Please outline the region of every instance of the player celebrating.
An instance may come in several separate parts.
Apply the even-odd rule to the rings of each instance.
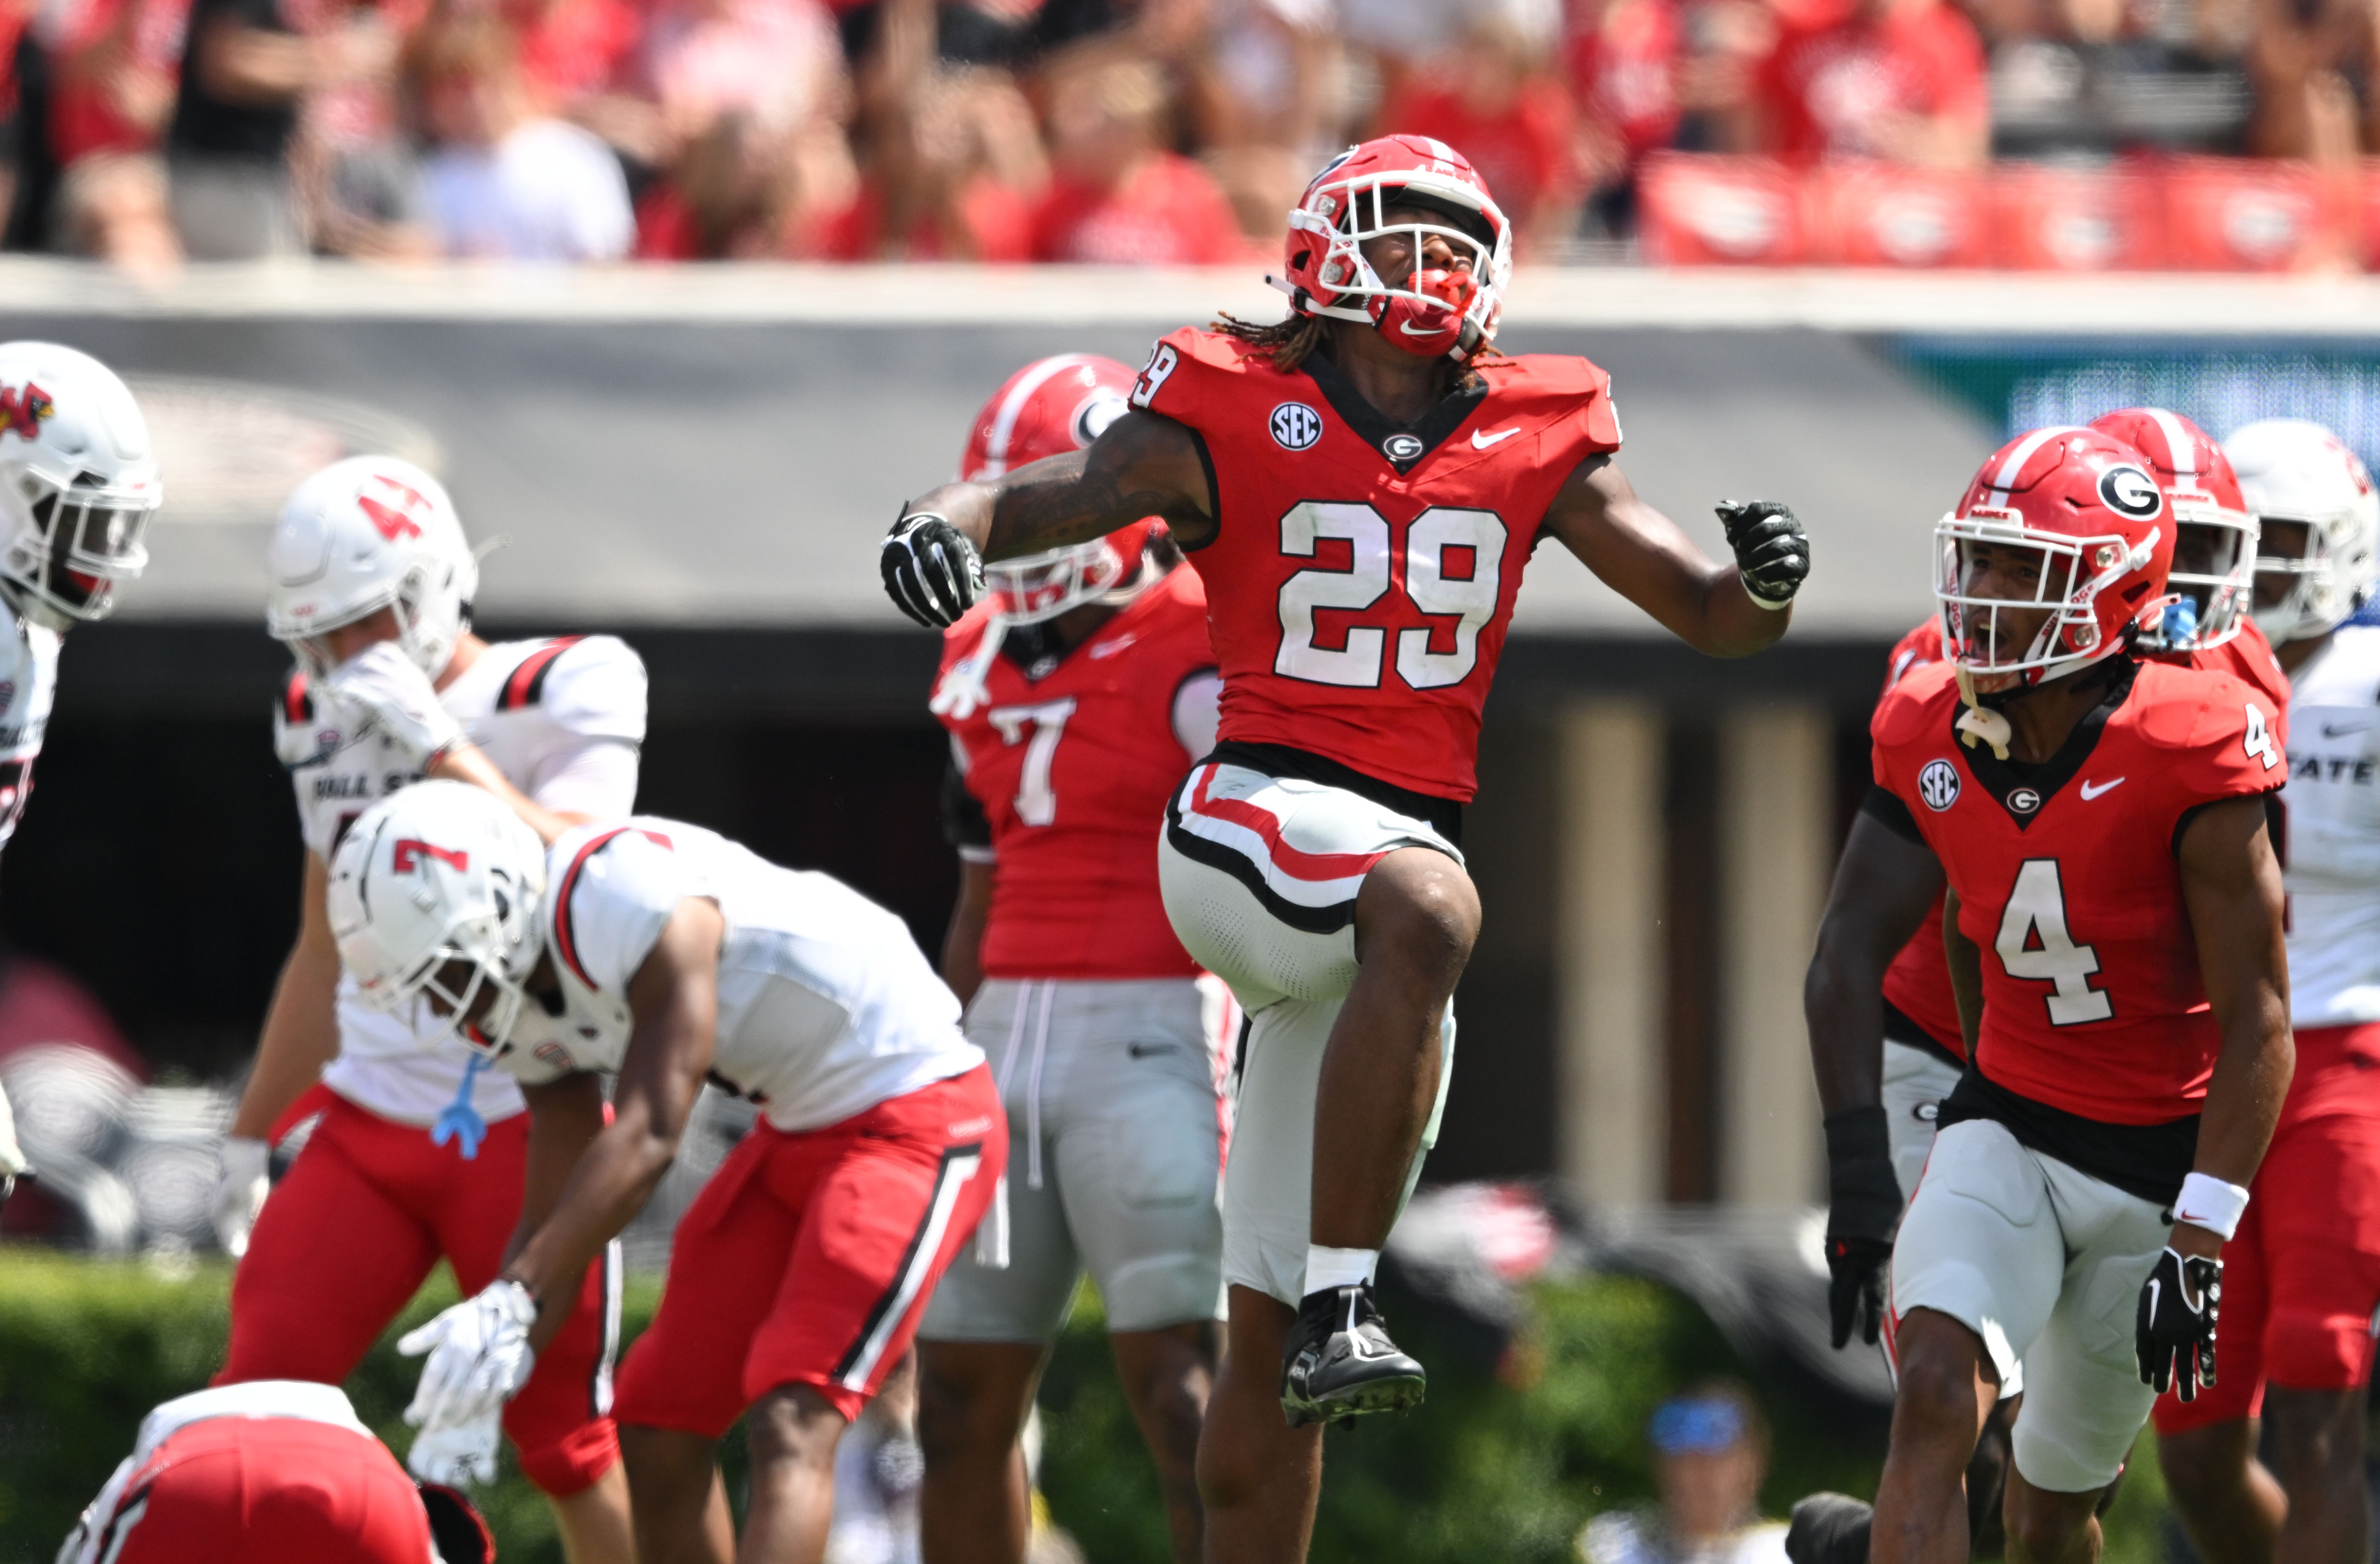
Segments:
[[[1005,1268],[961,1256],[941,1285],[920,1327],[921,1546],[935,1564],[979,1560],[1023,1564],[1030,1521],[1018,1438],[1048,1346],[1062,1324],[1087,1264],[1098,1279],[1125,1396],[1157,1464],[1178,1560],[1198,1558],[1201,1528],[1193,1462],[1214,1365],[1220,1285],[1220,1119],[1197,971],[1165,920],[1151,838],[1172,783],[1213,744],[1218,690],[1200,583],[1152,523],[1138,522],[1107,537],[990,567],[990,596],[946,633],[943,669],[931,706],[952,733],[953,769],[944,785],[950,831],[961,855],[961,892],[944,949],[943,974],[967,1007],[967,1033],[996,1063],[1011,1130]],[[1133,372],[1110,360],[1070,354],[1026,365],[1000,388],[978,416],[960,471],[971,481],[1083,447],[1124,409]]]
[[[266,1380],[200,1391],[159,1405],[143,1419],[132,1454],[120,1463],[59,1552],[57,1564],[488,1564],[495,1551],[485,1522],[459,1493],[442,1486],[417,1487],[357,1415],[339,1387],[311,1382]]]
[[[1885,915],[1912,902],[1891,878],[1900,870],[1939,883],[1935,865],[1906,854],[1888,830],[1863,815],[1847,841],[1821,929],[1805,997],[1815,1064],[1827,1105],[1831,1195],[1828,1248],[1834,1345],[1843,1347],[1855,1326],[1871,1345],[1876,1340],[1882,1308],[1882,1273],[1904,1201],[1913,1193],[1931,1147],[1939,1102],[1949,1095],[1968,1057],[1944,947],[1939,892],[1913,933]],[[2090,425],[2144,454],[2174,520],[2177,599],[2137,637],[2140,647],[2170,662],[2233,674],[2264,696],[2277,715],[2274,736],[2287,745],[2287,678],[2246,610],[2257,532],[2228,460],[2199,426],[2166,409],[2140,408],[2104,415]],[[1968,1478],[1971,1511],[1980,1528],[1995,1513],[2010,1399],[2022,1390],[2021,1364],[2001,1382],[2002,1406],[1985,1432]],[[1912,669],[1942,659],[1942,621],[1938,614],[1904,635],[1888,658],[1887,692]]]
[[[520,1206],[529,1133],[517,1088],[455,1045],[424,1052],[405,1022],[363,1005],[342,975],[324,911],[328,861],[341,835],[371,802],[429,771],[496,788],[553,836],[579,821],[624,816],[632,806],[645,719],[645,675],[633,651],[608,636],[487,643],[468,629],[478,568],[449,497],[430,474],[396,458],[367,456],[328,466],[292,493],[269,545],[269,627],[298,657],[276,710],[276,740],[296,790],[306,854],[298,935],[279,979],[227,1149],[217,1218],[239,1263],[224,1383],[262,1378],[341,1382],[443,1254],[468,1292],[494,1278]],[[618,1277],[610,1261],[567,1291],[578,1303],[535,1379],[505,1411],[525,1475],[552,1499],[574,1564],[625,1563],[632,1545],[608,1403]],[[492,1475],[493,1448],[425,1437],[408,1454],[415,1471],[442,1479]],[[320,1102],[322,1118],[285,1177],[264,1202],[268,1145]]]
[[[743,1559],[819,1564],[829,1534],[837,1440],[905,1353],[934,1282],[977,1226],[1005,1163],[1005,1129],[990,1069],[957,1028],[958,1008],[897,918],[823,874],[783,870],[704,829],[660,819],[570,830],[548,849],[503,800],[480,788],[436,780],[408,788],[365,813],[338,848],[329,885],[330,921],[346,967],[370,1002],[398,1009],[419,999],[471,1049],[523,1083],[533,1130],[519,1229],[497,1278],[400,1341],[401,1351],[430,1354],[408,1417],[433,1432],[483,1425],[521,1387],[565,1323],[580,1274],[639,1208],[668,1167],[705,1077],[762,1106],[762,1117],[679,1221],[662,1308],[624,1364],[617,1401],[642,1564],[723,1563],[735,1550],[715,1472],[716,1443],[748,1408],[751,1472]],[[608,1124],[600,1071],[617,1073]]]
[[[145,532],[164,495],[144,419],[126,385],[103,363],[75,349],[42,341],[0,343],[0,849],[11,838],[25,807],[54,700],[61,637],[73,624],[102,619],[115,609],[116,585],[139,577],[146,564]]]
[[[2380,1057],[2380,807],[2374,804],[2374,707],[2380,699],[2380,629],[2344,622],[2372,590],[2380,504],[2362,465],[2328,430],[2296,420],[2252,423],[2225,442],[2245,498],[2265,532],[2254,583],[2256,618],[2267,626],[2295,686],[2285,868],[2297,1068],[2247,1214],[2226,1252],[2219,1385],[2189,1403],[2161,1398],[2155,1411],[2168,1486],[2200,1556],[2214,1564],[2368,1559],[2369,1517],[2363,1473],[2364,1401],[2373,1348],[2369,1326],[2380,1299],[2380,1106],[2366,1077]],[[2272,1433],[2273,1469],[2257,1460],[2259,1413]]]
[[[1284,322],[1176,332],[1160,342],[1123,416],[1089,447],[982,483],[948,485],[907,506],[882,551],[888,591],[921,622],[953,623],[979,591],[979,564],[1087,541],[1155,513],[1196,559],[1223,679],[1220,741],[1169,802],[1160,869],[1168,911],[1190,955],[1228,982],[1249,1012],[1224,1216],[1230,1341],[1199,1450],[1211,1553],[1236,1558],[1302,1557],[1320,1470],[1318,1422],[1416,1402],[1424,1371],[1388,1338],[1370,1299],[1371,1274],[1442,1101],[1451,994],[1477,932],[1477,901],[1457,845],[1462,803],[1474,793],[1477,725],[1525,560],[1548,535],[1686,641],[1714,654],[1748,654],[1782,634],[1809,559],[1799,521],[1770,503],[1719,507],[1737,561],[1718,567],[1632,490],[1612,458],[1621,439],[1604,373],[1577,358],[1503,358],[1488,351],[1510,268],[1510,226],[1470,164],[1441,142],[1396,135],[1354,147],[1324,167],[1290,217]]]
[[[2210,1384],[2220,1247],[2235,1227],[2287,1080],[2289,1057],[2278,871],[2265,833],[2264,798],[2284,776],[2270,709],[2230,676],[2136,659],[2132,637],[2164,618],[2172,517],[2139,451],[2095,430],[2036,430],[1997,452],[1939,529],[1947,664],[1915,669],[1888,693],[1874,719],[1876,778],[1864,813],[1903,841],[1893,918],[1911,927],[1946,880],[1961,935],[1980,947],[1981,1027],[1892,1252],[1890,1339],[1900,1375],[1891,1444],[1869,1542],[1864,1526],[1796,1527],[1799,1560],[1964,1558],[1970,1527],[1961,1477],[2010,1369],[2025,1362],[2004,1514],[2014,1546],[2029,1558],[2062,1558],[2096,1546],[2094,1509],[2147,1416],[2155,1389]]]

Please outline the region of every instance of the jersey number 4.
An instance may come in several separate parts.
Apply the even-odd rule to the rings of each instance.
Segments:
[[[1013,803],[1021,823],[1029,826],[1047,826],[1054,823],[1057,806],[1051,777],[1055,753],[1066,723],[1077,706],[1075,698],[1069,697],[1036,705],[993,708],[986,714],[1006,745],[1026,744],[1019,788]]]
[[[1392,591],[1393,531],[1386,519],[1366,503],[1308,502],[1293,507],[1280,520],[1282,555],[1314,558],[1323,539],[1347,540],[1351,551],[1347,569],[1303,568],[1282,583],[1278,603],[1282,637],[1274,665],[1276,674],[1310,682],[1353,688],[1378,688],[1383,679],[1388,635],[1386,628],[1355,623],[1344,629],[1342,647],[1318,644],[1316,615],[1318,610],[1366,612],[1389,599]],[[1400,678],[1415,690],[1459,684],[1477,664],[1477,635],[1497,611],[1507,529],[1494,512],[1434,507],[1416,517],[1403,532],[1403,594],[1421,614],[1453,617],[1453,650],[1432,652],[1433,629],[1415,626],[1396,631],[1395,666]]]
[[[2035,859],[2023,861],[2006,905],[1994,948],[2012,978],[2054,983],[2056,991],[2046,997],[2050,1023],[2062,1027],[2108,1020],[2114,1012],[2107,993],[2091,986],[2087,979],[2100,971],[2100,962],[2092,946],[2073,942],[2069,930],[2058,861],[2054,859]]]

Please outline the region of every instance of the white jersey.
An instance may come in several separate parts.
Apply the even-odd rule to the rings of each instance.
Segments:
[[[2310,1027],[2380,1020],[2380,627],[2348,625],[2293,675],[2289,713],[2289,781],[2280,798],[2286,812],[2286,886],[2289,895],[2288,952],[2294,1026]]]
[[[30,623],[0,598],[0,847],[12,837],[30,790],[33,764],[41,751],[54,700],[61,637],[57,631]]]
[[[646,678],[638,656],[617,638],[601,636],[492,643],[439,698],[506,778],[544,808],[610,818],[625,817],[634,806],[638,752],[646,727]],[[295,786],[305,846],[325,863],[348,825],[379,800],[421,778],[419,773],[377,728],[343,734],[336,715],[312,699],[302,672],[292,672],[276,714],[276,743]],[[382,1117],[405,1123],[431,1124],[456,1095],[471,1055],[451,1037],[430,1050],[418,1038],[439,1028],[407,1012],[384,1013],[359,1000],[352,978],[342,973],[338,1002],[339,1051],[322,1079],[342,1096]],[[516,1086],[499,1073],[482,1072],[473,1082],[473,1106],[489,1122],[518,1113],[525,1107]]]
[[[984,1055],[961,1033],[959,1002],[934,972],[902,920],[825,874],[782,869],[712,831],[642,816],[625,825],[585,827],[564,836],[550,850],[542,932],[562,991],[550,1004],[529,1001],[498,1065],[523,1081],[540,1083],[575,1069],[617,1070],[625,1057],[633,1023],[625,991],[683,899],[712,899],[724,918],[712,1076],[721,1085],[758,1104],[775,1128],[792,1133],[823,1127],[981,1065]]]

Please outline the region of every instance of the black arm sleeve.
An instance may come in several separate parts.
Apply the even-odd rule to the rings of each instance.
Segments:
[[[1922,846],[1926,845],[1922,833],[1904,801],[1879,785],[1872,785],[1861,806],[1861,812],[1873,817],[1882,825],[1906,839]]]
[[[990,849],[993,843],[988,816],[980,802],[971,794],[954,763],[946,764],[941,789],[941,813],[945,841],[954,849]]]

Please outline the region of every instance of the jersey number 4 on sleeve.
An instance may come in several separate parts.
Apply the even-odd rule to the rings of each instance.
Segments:
[[[1055,752],[1066,723],[1077,706],[1075,698],[1069,697],[1036,705],[993,708],[986,715],[1007,745],[1027,742],[1018,790],[1013,804],[1022,824],[1030,826],[1048,826],[1054,822],[1057,806],[1051,777]]]
[[[1994,948],[2010,977],[2054,983],[2055,992],[2046,996],[2050,1023],[2062,1026],[2108,1020],[2114,1014],[2108,994],[2089,985],[2088,978],[2100,971],[2100,962],[2091,945],[2075,943],[2070,936],[2058,865],[2055,859],[2034,859],[2023,861],[2007,902]]]
[[[1323,539],[1346,540],[1351,547],[1347,569],[1300,569],[1281,585],[1278,602],[1282,636],[1274,672],[1308,682],[1354,688],[1378,688],[1383,678],[1388,631],[1381,626],[1349,625],[1338,649],[1317,644],[1317,610],[1369,611],[1392,592],[1393,535],[1390,522],[1367,503],[1308,502],[1294,505],[1281,519],[1281,552],[1294,557],[1315,557]],[[1507,529],[1494,512],[1432,507],[1406,526],[1403,543],[1405,596],[1422,614],[1454,617],[1452,652],[1433,652],[1430,627],[1411,627],[1397,631],[1395,664],[1399,677],[1415,690],[1459,684],[1477,664],[1477,635],[1497,611]]]

